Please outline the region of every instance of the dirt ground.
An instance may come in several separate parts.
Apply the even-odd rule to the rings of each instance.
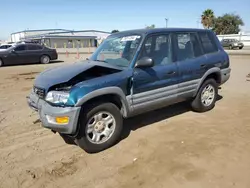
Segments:
[[[226,188],[233,187],[246,188],[250,187],[250,100],[250,83],[246,77],[250,72],[250,56],[231,56],[232,76],[219,92],[221,96],[213,110],[202,114],[191,112],[187,104],[179,104],[160,110],[142,115],[126,121],[122,140],[116,146],[97,154],[88,154],[76,146],[66,145],[59,135],[41,127],[36,114],[30,110],[26,103],[26,97],[29,93],[36,74],[48,67],[57,66],[62,63],[56,63],[44,66],[43,65],[12,66],[0,68],[0,187],[6,188],[27,187],[60,187],[111,188],[124,187],[135,188],[141,187],[148,188],[168,187],[173,188],[177,187],[194,188]]]

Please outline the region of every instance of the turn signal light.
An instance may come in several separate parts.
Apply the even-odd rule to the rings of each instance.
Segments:
[[[56,117],[55,119],[56,123],[61,124],[67,124],[69,121],[69,117],[65,116],[61,117]]]

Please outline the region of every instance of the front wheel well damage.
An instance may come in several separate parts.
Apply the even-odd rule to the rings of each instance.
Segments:
[[[104,95],[98,96],[91,99],[85,102],[82,106],[82,110],[83,112],[85,108],[92,105],[97,105],[101,103],[109,102],[114,104],[118,107],[121,112],[121,113],[124,117],[125,110],[124,112],[125,108],[124,110],[125,107],[122,101],[121,97],[115,94],[106,94]]]

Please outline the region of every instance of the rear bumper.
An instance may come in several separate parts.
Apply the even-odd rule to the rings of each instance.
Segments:
[[[244,45],[242,44],[233,44],[234,49],[236,47],[242,47],[243,49]]]
[[[58,59],[58,55],[56,51],[55,53],[53,53],[49,56],[51,56],[51,60],[57,60]]]
[[[221,72],[221,84],[223,84],[227,81],[229,80],[231,71],[231,68],[224,68],[226,69],[222,69]]]
[[[28,104],[33,110],[38,111],[43,128],[44,127],[63,134],[67,134],[71,135],[75,134],[75,133],[77,129],[78,121],[81,108],[79,107],[59,107],[51,106],[50,104],[43,100],[38,98],[34,92],[31,92],[30,96],[27,97],[27,100]],[[51,117],[65,117],[65,116],[69,117],[69,119],[68,123],[64,124],[60,124],[50,121]]]

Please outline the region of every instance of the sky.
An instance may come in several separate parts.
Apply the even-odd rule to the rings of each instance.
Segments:
[[[216,16],[219,16],[225,13],[235,13],[240,15],[246,25],[241,29],[250,31],[250,0],[0,0],[0,11],[1,15],[0,24],[0,39],[9,39],[10,33],[28,29],[55,29],[94,30],[111,31],[114,29],[123,30],[143,28],[147,25],[155,24],[156,27],[166,27],[165,17],[168,19],[167,27],[197,27],[202,28],[200,21],[200,17],[203,11],[209,8],[213,10]]]

